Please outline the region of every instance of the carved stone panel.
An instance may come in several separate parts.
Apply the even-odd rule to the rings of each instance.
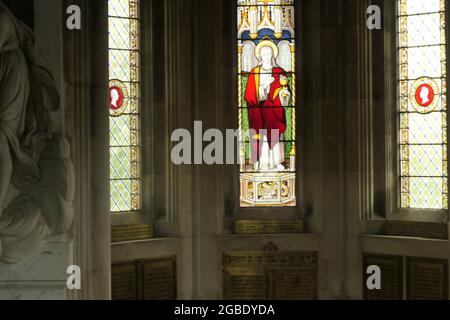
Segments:
[[[233,251],[224,253],[223,288],[223,293],[224,299],[235,300],[255,300],[259,299],[284,300],[317,299],[317,274],[318,270],[317,253],[313,252],[291,251],[281,251],[273,250],[249,251]]]
[[[270,285],[268,299],[273,300],[307,300],[316,299],[317,295],[317,284],[316,273],[317,271],[314,266],[300,266],[298,267],[283,267],[275,269],[269,269],[268,274],[269,278],[268,282]]]
[[[138,287],[139,297],[143,300],[175,300],[177,297],[176,257],[169,257],[165,258],[160,258],[137,261],[138,275]]]
[[[418,258],[408,257],[406,261],[407,273],[406,288],[407,286],[407,300],[448,300],[448,264],[447,260],[424,258]]]
[[[152,225],[146,224],[135,224],[131,225],[127,225],[113,226],[111,229],[111,239],[112,243],[129,241],[144,240],[149,239],[153,237],[153,230]]]
[[[386,221],[386,234],[391,235],[397,236],[418,237],[428,238],[435,239],[448,239],[448,231],[446,223],[431,223],[427,222],[405,221]]]
[[[235,223],[235,230],[234,230],[236,234],[287,234],[302,233],[304,230],[304,225],[303,221],[299,220],[236,220]]]
[[[176,256],[146,259],[129,262],[113,264],[112,269],[112,300],[173,300],[177,299],[177,277]]]
[[[265,273],[263,268],[255,266],[253,267],[247,267],[228,267],[224,269],[224,298],[227,300],[261,300],[266,298],[267,285]]]
[[[137,300],[137,292],[136,269],[136,263],[132,262],[127,263],[113,264],[111,269],[112,275],[112,300]]]

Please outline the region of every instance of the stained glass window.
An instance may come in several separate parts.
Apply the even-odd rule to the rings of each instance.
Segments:
[[[401,208],[434,209],[448,209],[447,130],[446,52],[445,15],[445,0],[398,0],[398,17],[399,101],[399,135]]]
[[[109,0],[109,63],[110,93],[109,102],[110,124],[110,180],[111,212],[130,212],[139,210],[140,206],[139,193],[140,189],[139,156],[139,5],[138,0]]]
[[[238,0],[238,90],[239,123],[240,133],[240,207],[261,207],[268,206],[277,207],[296,206],[296,116],[295,109],[296,95],[295,17],[294,0]]]

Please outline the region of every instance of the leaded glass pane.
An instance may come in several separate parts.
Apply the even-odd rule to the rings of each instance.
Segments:
[[[139,29],[138,0],[109,0],[109,67],[110,89],[110,172],[111,212],[129,212],[139,210],[140,206],[139,193],[140,178],[139,167],[139,53]]]
[[[446,73],[445,0],[424,1],[420,0],[398,0],[399,14],[398,18],[399,34],[398,42],[399,70],[399,138],[401,207],[406,208],[435,209],[448,209],[447,164],[447,124]]]

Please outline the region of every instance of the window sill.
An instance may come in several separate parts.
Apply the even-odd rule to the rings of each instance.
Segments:
[[[437,239],[429,238],[417,237],[409,236],[387,235],[372,235],[364,234],[366,235],[361,235],[361,238],[366,239],[376,239],[388,241],[401,241],[410,242],[412,243],[416,241],[434,243],[438,244],[441,243],[446,243],[449,241],[446,239]]]
[[[152,239],[128,241],[112,243],[111,246],[111,259],[112,263],[116,263],[139,260],[140,259],[148,259],[169,256],[178,256],[181,254],[180,249],[180,238],[152,238]]]
[[[446,210],[432,210],[402,209],[390,215],[386,221],[385,230],[385,234],[389,236],[395,236],[415,238],[423,238],[444,240],[448,240],[448,216]]]
[[[367,254],[396,255],[419,257],[442,258],[448,258],[448,240],[401,236],[381,235],[362,235],[361,238],[363,252]]]
[[[434,210],[412,209],[399,209],[390,215],[389,215],[387,219],[389,221],[406,221],[432,223],[439,223],[448,224],[448,210]]]
[[[121,246],[133,244],[147,244],[158,243],[166,241],[175,241],[181,239],[179,238],[170,237],[166,238],[161,237],[157,238],[153,238],[140,240],[131,240],[127,241],[115,242],[111,243],[111,246]]]

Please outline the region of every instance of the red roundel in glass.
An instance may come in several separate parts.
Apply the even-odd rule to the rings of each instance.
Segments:
[[[110,94],[109,101],[110,109],[114,110],[118,110],[123,106],[124,100],[124,94],[121,88],[120,88],[116,86],[112,86],[111,88],[110,86]]]
[[[418,104],[422,107],[426,107],[430,106],[433,102],[435,97],[435,93],[433,87],[428,84],[421,84],[421,85],[417,87],[415,94],[415,99]]]

